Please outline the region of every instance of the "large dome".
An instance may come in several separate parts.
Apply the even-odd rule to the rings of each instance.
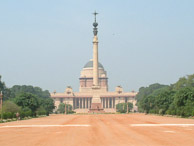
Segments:
[[[89,61],[89,62],[85,64],[84,68],[93,68],[93,61]],[[98,63],[98,68],[100,68],[104,69],[103,65],[100,63]]]

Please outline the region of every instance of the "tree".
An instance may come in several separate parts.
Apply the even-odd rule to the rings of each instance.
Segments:
[[[168,85],[164,85],[157,83],[153,84],[152,84],[148,87],[142,87],[140,88],[138,93],[136,97],[138,101],[139,101],[146,96],[148,96],[154,92],[158,89],[170,87]]]
[[[145,112],[147,113],[151,113],[162,114],[160,115],[166,114],[177,115],[185,117],[194,116],[194,74],[192,75],[188,75],[185,77],[180,78],[176,83],[169,86],[162,86],[155,84],[148,86],[150,87],[143,88],[145,87],[140,88],[140,92],[138,94],[138,107],[139,111]],[[162,88],[157,88],[160,87]]]
[[[5,86],[5,83],[1,81],[1,74],[0,77],[0,91],[4,90]]]
[[[27,107],[27,108],[31,109],[31,111],[35,114],[36,109],[39,107],[38,97],[37,96],[30,93],[22,93],[19,95],[14,99],[15,103],[23,108]]]
[[[194,74],[190,75],[185,76],[187,77],[181,77],[174,85],[173,83],[173,88],[176,90],[178,90],[182,88],[189,87],[194,87]]]
[[[55,108],[54,101],[53,99],[49,98],[45,99],[42,99],[40,105],[41,103],[42,107],[46,110],[47,115],[49,115],[50,112],[51,114],[54,108]]]
[[[11,93],[11,98],[14,98],[18,95],[22,93],[30,93],[36,95],[38,97],[46,99],[46,98],[50,98],[50,94],[48,90],[43,91],[40,87],[36,87],[23,85],[22,86],[18,85],[14,85],[11,89],[10,87]]]
[[[127,104],[128,106],[128,111],[129,113],[133,107],[133,104],[129,102],[127,103],[120,103],[116,105],[117,112],[124,113],[126,113],[127,111]]]
[[[68,104],[60,103],[57,111],[60,113],[65,113],[66,110],[67,115],[69,113],[73,113],[72,109],[72,105]]]
[[[139,92],[136,97],[137,99],[138,110],[141,112],[145,112],[147,113],[153,108],[150,108],[150,106],[154,106],[154,100],[153,98],[157,95],[165,90],[168,90],[169,88],[169,86],[168,85],[164,85],[156,83],[154,84],[152,84],[148,87],[141,87],[139,90]],[[156,111],[151,110],[154,112]]]
[[[1,74],[0,76],[0,91],[2,91],[3,95],[3,100],[8,100],[10,96],[10,90],[6,87],[5,83],[1,81]]]
[[[175,105],[177,110],[176,109],[176,114],[182,116],[191,116],[193,115],[194,107],[194,90],[193,88],[185,87],[186,88],[181,88],[180,90],[176,92],[174,102]]]

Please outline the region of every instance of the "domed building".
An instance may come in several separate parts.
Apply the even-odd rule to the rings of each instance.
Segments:
[[[122,87],[121,86],[117,86],[114,92],[109,92],[108,89],[108,80],[107,73],[104,68],[102,64],[98,61],[98,41],[97,32],[98,34],[97,28],[98,24],[96,21],[96,14],[98,13],[94,13],[95,15],[95,21],[93,24],[94,28],[93,29],[94,36],[93,41],[93,59],[92,59],[88,62],[87,62],[81,71],[80,78],[79,77],[80,83],[79,92],[74,92],[70,85],[67,87],[64,93],[59,93],[55,92],[51,93],[51,98],[53,98],[55,102],[56,109],[58,109],[59,104],[62,103],[68,104],[72,105],[73,109],[76,113],[91,113],[89,112],[95,113],[93,112],[99,113],[110,112],[112,113],[116,112],[116,105],[119,103],[125,103],[129,102],[133,103],[134,108],[133,109],[133,110],[137,110],[135,97],[137,93],[138,92],[131,91],[133,92],[124,92]]]
[[[81,72],[80,81],[80,92],[91,92],[93,84],[93,61],[92,59],[87,63],[86,64]],[[106,71],[104,69],[103,65],[100,63],[98,63],[98,75],[99,85],[101,88],[101,90],[108,91],[108,80]]]

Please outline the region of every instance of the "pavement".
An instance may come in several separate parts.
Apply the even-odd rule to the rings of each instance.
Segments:
[[[169,117],[149,115],[140,114],[136,113],[137,114],[111,114],[77,115],[52,115],[48,117],[37,118],[0,124],[0,146],[67,146],[65,145],[72,146],[194,146],[194,119],[188,119]]]

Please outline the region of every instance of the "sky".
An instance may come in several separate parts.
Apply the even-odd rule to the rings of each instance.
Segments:
[[[179,78],[187,75],[194,74],[194,0],[121,0],[123,1],[115,0],[50,0],[12,0],[6,1],[0,0],[0,74],[7,87],[11,87],[14,85],[28,85],[39,86],[44,90],[64,92],[66,87],[70,85],[74,91],[79,91],[79,82],[80,72],[84,66],[92,57],[93,26],[94,18],[92,14],[95,10],[99,13],[97,16],[98,27],[99,51],[99,60],[103,65],[107,73],[109,80],[109,90],[114,91],[116,86],[121,85],[126,92],[134,90],[136,91],[143,86],[148,86],[153,83],[172,84],[176,82]]]

